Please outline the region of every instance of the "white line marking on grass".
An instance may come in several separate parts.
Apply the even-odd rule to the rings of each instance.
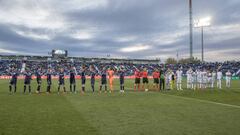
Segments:
[[[240,106],[236,105],[234,105],[222,103],[212,101],[199,99],[195,98],[186,97],[180,96],[172,95],[161,93],[161,94],[169,96],[183,99],[197,101],[205,103],[209,103],[213,104],[220,105],[228,107],[239,108],[240,110]]]
[[[187,100],[199,101],[200,102],[213,104],[229,107],[236,108],[240,109],[240,106],[236,105],[234,105],[222,103],[212,101],[199,99],[195,98],[186,97],[180,96],[172,95],[161,93],[160,94],[172,97],[179,98]],[[133,90],[132,88],[128,88],[126,89]]]

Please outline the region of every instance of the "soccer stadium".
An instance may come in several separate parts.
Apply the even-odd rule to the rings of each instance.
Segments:
[[[127,0],[71,0],[67,1],[47,0],[14,0],[0,1],[0,135],[36,135],[40,134],[57,135],[75,134],[80,135],[240,135],[240,129],[240,19],[239,12],[240,2],[236,0],[214,0],[208,1],[186,0],[182,1],[174,0]]]

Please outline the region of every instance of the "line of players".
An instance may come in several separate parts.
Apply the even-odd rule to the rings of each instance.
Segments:
[[[217,80],[217,88],[222,89],[222,81],[223,75],[221,71],[217,69],[217,72],[213,71],[202,70],[202,71],[198,69],[194,71],[190,68],[186,73],[187,77],[187,89],[199,89],[214,88],[215,83]],[[97,70],[92,64],[89,69],[91,78],[91,88],[94,93],[95,91],[95,78],[98,73],[101,77],[99,92],[102,92],[103,87],[106,93],[107,91],[107,79],[109,79],[110,92],[113,92],[113,88],[114,74],[118,73],[120,84],[120,92],[123,93],[124,91],[124,84],[125,70],[123,66],[116,70],[112,68],[106,69],[104,66],[101,71]],[[153,79],[153,84],[152,89],[157,90],[164,90],[166,85],[166,90],[172,90],[175,84],[176,79],[176,84],[177,90],[182,90],[182,84],[183,72],[180,67],[175,73],[170,69],[165,72],[162,70],[155,69],[152,75]],[[148,72],[145,67],[141,72],[139,68],[135,68],[135,72],[134,75],[135,77],[134,90],[143,90],[148,91],[149,87]],[[78,74],[75,67],[71,67],[69,75],[70,88],[70,92],[76,93],[76,78],[75,78]],[[15,94],[17,87],[17,78],[18,74],[16,69],[12,68],[11,72],[12,79],[11,77],[9,88],[10,93],[14,92]],[[21,73],[25,75],[24,84],[24,94],[28,88],[30,94],[31,92],[31,87],[32,73],[28,69]],[[66,93],[65,80],[66,75],[63,68],[61,68],[59,73],[58,84],[58,94],[62,88]],[[83,93],[85,92],[86,76],[86,72],[87,68],[83,65],[80,71],[81,81],[81,88],[82,86],[81,92]],[[44,75],[40,67],[36,74],[36,80],[38,85],[36,93],[40,93],[42,81],[42,76]],[[49,93],[51,92],[52,78],[52,70],[49,68],[46,74],[47,78],[47,88],[46,92]],[[232,74],[229,70],[226,74],[226,87],[229,88],[230,86],[231,78]],[[142,77],[142,83],[140,82]],[[14,91],[11,89],[14,88]]]
[[[95,92],[95,78],[98,73],[101,77],[99,91],[101,94],[103,87],[105,91],[106,94],[107,90],[107,75],[109,80],[110,92],[113,92],[113,87],[114,75],[115,71],[111,68],[107,69],[104,66],[101,71],[97,70],[92,64],[89,69],[91,78],[90,80],[91,82],[91,86],[92,92]],[[52,76],[52,70],[53,69],[49,68],[46,74],[42,74],[42,70],[40,67],[36,73],[35,72],[37,84],[37,88],[36,92],[40,94],[42,82],[42,76],[46,75],[47,79],[47,88],[46,92],[51,94]],[[15,68],[11,68],[11,75],[12,77],[9,84],[9,90],[11,94],[16,93],[17,89],[17,79],[19,74]],[[78,72],[77,72],[75,67],[71,67],[69,74],[70,92],[76,93],[76,75],[78,75]],[[30,94],[31,92],[31,85],[32,75],[33,75],[29,69],[27,69],[23,72],[20,73],[25,76],[24,81],[24,88],[23,92],[26,93],[27,87]],[[58,93],[59,95],[61,89],[62,89],[65,94],[67,91],[65,85],[65,77],[66,75],[63,68],[60,68],[60,70],[58,74]],[[81,92],[85,94],[86,76],[87,67],[83,65],[80,71],[81,81]],[[120,67],[117,71],[118,76],[119,74],[120,86],[120,92],[124,94],[124,81],[125,71],[123,67]],[[11,89],[15,88],[14,89],[14,90]]]
[[[187,89],[192,89],[194,90],[199,89],[214,88],[215,84],[216,83],[217,83],[217,87],[218,89],[222,89],[222,84],[223,74],[219,67],[217,71],[212,70],[214,71],[204,69],[202,70],[198,69],[194,70],[192,68],[188,68],[190,69],[186,72],[187,78]],[[182,75],[183,73],[180,67],[176,72],[177,84],[177,90],[182,90]],[[226,87],[229,88],[230,88],[231,84],[231,80],[232,74],[229,69],[226,73]],[[170,70],[169,74],[171,75],[174,73]],[[171,82],[171,78],[169,77],[170,80]]]
[[[190,88],[195,90],[197,88],[199,89],[214,88],[216,82],[217,84],[217,88],[222,89],[222,82],[223,74],[221,70],[213,71],[208,70],[204,69],[203,71],[199,70],[195,70],[194,72],[191,68],[187,71],[187,88]],[[226,87],[229,88],[230,88],[231,84],[231,79],[232,75],[230,71],[228,70],[226,73]]]
[[[192,89],[194,90],[199,89],[214,88],[215,84],[216,83],[217,83],[217,87],[218,89],[222,89],[222,84],[223,74],[220,68],[216,71],[212,71],[204,69],[202,70],[198,69],[194,71],[192,68],[188,68],[190,69],[186,72],[187,78],[187,89]],[[174,73],[171,69],[168,69],[165,73],[161,70],[155,69],[155,70],[152,75],[154,81],[153,88],[153,89],[160,90],[164,90],[166,84],[166,89],[168,90],[172,90],[175,85],[176,80],[176,84],[177,90],[183,90],[182,87],[183,70],[180,68]],[[146,84],[147,86],[146,91],[148,91],[148,77],[147,79],[148,74],[146,69],[145,69],[141,72],[140,70],[136,69],[135,74],[135,81],[134,90],[138,89],[138,90],[142,89],[140,87],[140,81],[142,76],[142,88],[143,90]],[[226,76],[226,87],[229,88],[231,87],[231,80],[232,74],[229,69],[225,74]]]

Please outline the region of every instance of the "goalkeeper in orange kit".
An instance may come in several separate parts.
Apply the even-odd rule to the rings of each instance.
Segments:
[[[111,67],[107,72],[108,73],[109,81],[110,88],[110,92],[113,92],[113,87],[114,75],[114,71]]]

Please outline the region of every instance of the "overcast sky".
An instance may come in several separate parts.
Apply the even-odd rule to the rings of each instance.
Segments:
[[[179,52],[179,58],[189,57],[189,29],[188,0],[0,0],[0,54],[46,55],[53,49],[64,49],[68,50],[70,56],[99,57],[106,57],[108,53],[112,57],[125,58],[160,58],[163,60],[169,57],[176,57],[177,51]],[[240,60],[240,0],[193,0],[193,16],[194,20],[205,17],[211,16],[211,26],[204,29],[205,49],[206,61]],[[199,28],[194,28],[193,43],[193,49],[194,56],[200,58],[201,46],[201,34]]]

